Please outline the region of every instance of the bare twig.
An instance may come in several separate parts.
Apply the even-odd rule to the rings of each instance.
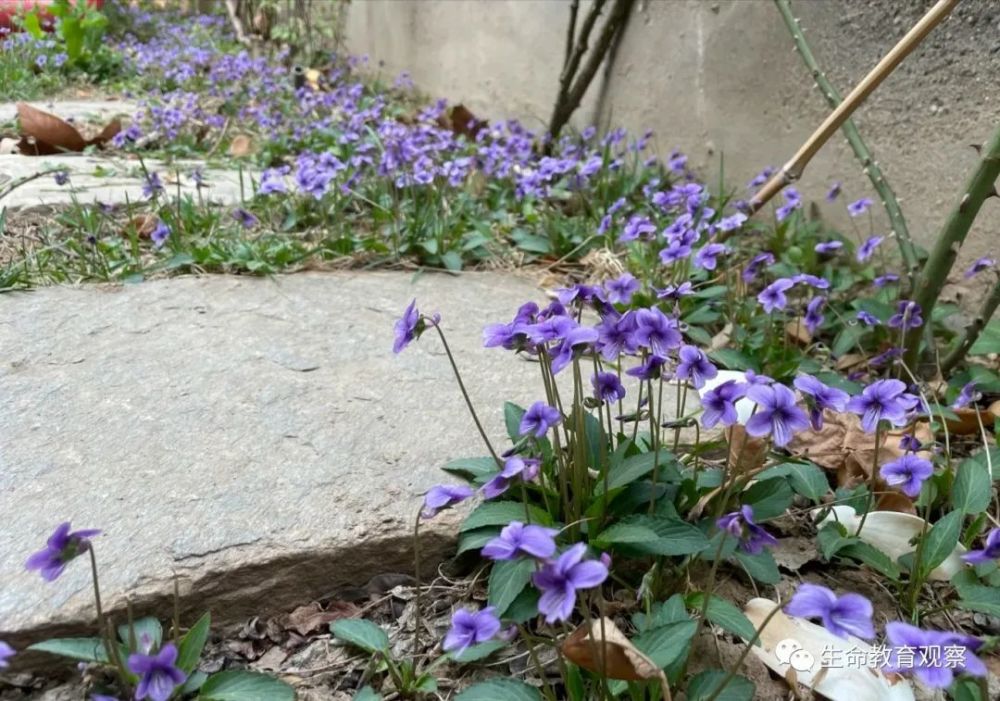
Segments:
[[[573,50],[579,6],[579,0],[572,0],[570,7],[570,17],[567,29],[567,34],[564,57],[563,72],[567,68]]]
[[[911,289],[919,268],[919,261],[901,208],[893,190],[885,179],[882,172],[852,119],[846,118],[841,127],[848,142],[881,199],[889,219],[906,268]],[[775,0],[778,9],[794,41],[798,52],[809,70],[817,86],[831,108],[836,109],[844,100],[819,66],[806,40],[803,30],[792,12],[789,0]]]
[[[957,342],[940,363],[941,376],[946,376],[957,364],[963,360],[980,335],[985,326],[990,320],[1000,305],[1000,279],[998,279],[991,292],[983,302],[976,316],[963,330]]]
[[[752,215],[760,209],[786,186],[798,180],[813,157],[845,121],[899,64],[929,33],[933,28],[943,21],[957,4],[959,0],[939,0],[904,37],[899,41],[848,95],[807,140],[799,150],[751,199],[748,205],[748,213]]]
[[[226,0],[226,9],[237,40],[242,44],[251,45],[251,40],[245,28],[242,16],[242,0]]]

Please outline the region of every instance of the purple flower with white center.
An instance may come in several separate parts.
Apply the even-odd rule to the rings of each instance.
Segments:
[[[693,260],[695,266],[707,270],[715,270],[717,266],[717,257],[728,252],[728,247],[723,244],[715,243],[709,243],[701,248],[695,256]]]
[[[838,597],[834,592],[826,587],[802,582],[784,609],[787,615],[802,618],[820,618],[824,628],[835,636],[845,639],[851,636],[869,640],[876,636],[872,621],[873,609],[872,603],[865,597],[855,593],[848,593]]]
[[[914,454],[905,454],[899,458],[880,467],[879,474],[888,485],[899,487],[903,493],[912,498],[918,497],[923,484],[933,473],[933,466],[931,462]]]
[[[35,63],[38,68],[43,68],[46,64],[49,57],[45,54],[40,54],[35,58]]]
[[[656,290],[656,295],[658,299],[664,299],[676,301],[685,296],[694,294],[693,284],[689,281],[685,281],[679,285],[668,285],[664,288],[660,290]]]
[[[558,373],[572,362],[573,358],[576,357],[588,347],[599,339],[599,332],[596,328],[580,326],[573,322],[572,327],[564,331],[561,342],[552,358],[551,369],[553,374]]]
[[[898,427],[906,424],[908,412],[916,406],[915,398],[908,394],[904,383],[895,379],[884,379],[877,381],[866,387],[861,394],[850,399],[845,409],[860,416],[862,429],[868,433],[873,433],[879,421],[886,420]]]
[[[626,391],[619,378],[616,373],[603,371],[595,374],[592,378],[592,383],[595,398],[602,402],[613,402],[622,400],[626,395]]]
[[[758,404],[758,408],[746,425],[746,431],[750,436],[760,437],[771,434],[776,446],[782,447],[788,444],[796,432],[804,430],[810,426],[809,418],[796,404],[795,395],[784,385],[774,384],[772,385],[753,385],[747,391],[747,397]]]
[[[888,663],[882,670],[894,673],[910,673],[930,688],[948,688],[952,683],[956,672],[983,677],[988,673],[985,665],[975,654],[983,642],[970,636],[922,630],[914,626],[899,621],[886,624],[886,634],[891,645]],[[942,650],[959,648],[960,654],[950,653],[942,655]]]
[[[15,654],[15,650],[10,645],[3,641],[0,641],[0,670],[9,667],[9,661]]]
[[[986,538],[984,548],[980,550],[972,550],[962,555],[962,559],[966,562],[973,564],[979,564],[989,562],[1000,559],[1000,528],[992,528]]]
[[[142,190],[144,196],[148,199],[153,199],[160,193],[164,191],[164,187],[158,173],[154,172],[149,172],[144,179]]]
[[[466,500],[474,494],[474,490],[470,487],[465,485],[438,485],[431,488],[425,495],[424,506],[420,515],[425,519],[430,519],[443,509]]]
[[[604,284],[607,295],[607,301],[614,304],[629,304],[635,292],[639,290],[641,285],[635,277],[628,273],[625,273],[616,279],[607,281]]]
[[[738,540],[740,549],[748,554],[755,555],[761,553],[765,547],[772,547],[778,543],[777,539],[754,521],[753,508],[749,505],[743,505],[739,511],[727,514],[718,519],[716,523],[718,528]]]
[[[68,171],[64,170],[61,170],[54,173],[54,179],[55,183],[59,186],[63,186],[70,182],[70,176]]]
[[[663,366],[666,364],[667,359],[663,356],[652,354],[639,366],[626,370],[626,374],[641,380],[652,380],[660,378]]]
[[[887,274],[877,277],[873,280],[873,284],[875,287],[880,289],[888,285],[899,281],[900,276],[892,273],[887,273]]]
[[[888,321],[888,326],[894,328],[913,329],[918,328],[923,325],[922,312],[920,305],[914,301],[902,300],[897,303],[897,311]]]
[[[632,215],[627,222],[622,233],[618,239],[618,243],[624,243],[636,240],[640,238],[646,238],[650,237],[656,233],[657,228],[647,217],[639,215]]]
[[[816,296],[810,300],[807,306],[803,321],[810,334],[814,335],[825,319],[821,311],[826,301],[826,297]]]
[[[964,279],[970,279],[977,275],[985,270],[995,267],[996,263],[995,259],[988,257],[981,257],[972,263],[968,269],[964,273]]]
[[[187,678],[186,674],[176,666],[178,651],[174,643],[167,643],[155,654],[147,654],[135,653],[129,655],[127,663],[128,670],[140,677],[135,693],[135,701],[141,701],[148,698],[154,701],[166,701],[177,687],[184,683]]]
[[[834,181],[831,185],[825,196],[826,202],[831,202],[835,201],[841,192],[842,188],[842,183],[839,181]]]
[[[881,236],[871,236],[857,249],[856,258],[858,262],[865,262],[873,255],[875,251],[885,238]]]
[[[250,212],[241,208],[235,208],[231,214],[234,220],[238,222],[242,227],[247,229],[252,228],[258,224],[259,222],[258,218]]]
[[[684,344],[679,351],[679,362],[674,375],[680,379],[689,379],[696,389],[701,389],[707,380],[717,376],[718,370],[701,350],[694,346]]]
[[[495,637],[500,632],[501,624],[496,615],[495,608],[491,606],[475,612],[464,609],[459,609],[453,614],[450,628],[443,642],[442,647],[446,652],[461,653],[472,645],[485,642]]]
[[[523,555],[540,559],[547,559],[554,555],[556,548],[555,537],[559,531],[555,529],[514,521],[503,528],[499,536],[489,541],[482,549],[482,556],[495,560],[510,560]]]
[[[829,386],[813,376],[807,374],[803,374],[795,378],[793,385],[804,395],[806,402],[810,409],[810,422],[814,430],[819,431],[823,426],[823,411],[829,409],[838,412],[844,411],[850,398],[846,392]]]
[[[519,427],[519,436],[532,435],[536,438],[543,438],[550,428],[561,422],[562,418],[559,410],[540,401],[535,401],[522,416]]]
[[[964,385],[952,405],[952,409],[959,409],[967,407],[968,405],[981,399],[981,394],[976,391],[976,382],[974,381]]]
[[[668,265],[677,261],[681,260],[690,256],[692,251],[691,245],[686,244],[681,238],[675,238],[669,242],[667,247],[663,249],[659,252],[659,258],[664,265]]]
[[[483,496],[487,499],[492,499],[506,492],[516,477],[524,481],[532,481],[537,475],[541,466],[537,459],[523,458],[515,455],[507,458],[501,471],[482,487]]]
[[[93,529],[87,529],[71,532],[71,526],[70,522],[61,523],[48,539],[45,548],[31,555],[25,563],[25,568],[29,571],[39,571],[44,580],[50,582],[58,578],[64,570],[67,564],[78,556],[87,552],[91,547],[90,538],[100,534],[101,530]]]
[[[834,253],[843,247],[843,241],[835,240],[823,242],[815,245],[814,249],[816,253],[823,254],[830,254]]]
[[[861,310],[856,313],[856,318],[867,326],[870,327],[880,325],[880,320],[867,311]]]
[[[729,216],[725,217],[719,220],[718,225],[719,230],[723,232],[729,232],[740,228],[747,220],[747,215],[741,212],[737,212]]]
[[[755,279],[761,267],[765,267],[774,264],[775,260],[775,256],[769,252],[763,252],[753,257],[742,273],[742,278],[744,282],[749,283]]]
[[[902,436],[898,447],[908,453],[914,453],[920,451],[922,447],[920,440],[916,438],[914,434],[908,433]]]
[[[777,310],[783,310],[787,304],[787,298],[785,293],[793,287],[794,283],[791,279],[785,278],[779,278],[762,290],[757,297],[758,302],[761,304],[765,312],[769,314]]]
[[[598,287],[580,284],[576,284],[568,288],[564,288],[557,290],[557,297],[562,304],[568,306],[575,302],[582,304],[590,304],[597,300],[603,300],[602,290]]]
[[[635,312],[635,329],[633,333],[633,340],[636,345],[648,348],[656,355],[665,356],[669,350],[679,347],[683,341],[681,335],[677,328],[676,320],[663,314],[657,307],[645,309],[640,309]]]
[[[554,561],[548,563],[532,576],[533,583],[542,593],[538,603],[539,612],[545,616],[546,622],[550,624],[567,620],[572,613],[576,600],[578,590],[589,589],[600,585],[608,576],[608,567],[600,560],[584,560],[588,547],[581,542],[566,550]]]
[[[418,329],[420,318],[420,313],[415,306],[416,302],[415,297],[406,308],[401,318],[395,322],[394,329],[394,338],[393,353],[398,354],[404,349],[414,340],[419,337],[420,329]]]
[[[848,204],[847,209],[850,216],[855,217],[859,216],[868,210],[872,206],[873,202],[870,198],[861,198]]]
[[[730,426],[738,422],[738,413],[735,407],[735,402],[746,394],[747,384],[735,380],[728,380],[701,394],[701,404],[703,409],[702,424],[705,428],[711,428],[721,422],[725,426]]]
[[[596,328],[598,332],[597,349],[605,360],[612,361],[618,358],[622,353],[634,351],[634,347],[632,335],[635,329],[635,315],[630,312],[620,316],[615,312],[606,314]]]

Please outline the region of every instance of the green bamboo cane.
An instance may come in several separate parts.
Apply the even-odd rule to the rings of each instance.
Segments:
[[[919,261],[903,213],[893,190],[889,185],[852,119],[848,118],[841,127],[846,139],[880,197],[889,219],[906,268],[911,288],[919,269]],[[816,84],[832,109],[839,107],[843,99],[819,66],[807,42],[799,22],[793,15],[789,0],[775,0],[776,5],[795,43],[796,48],[806,66],[810,71]]]
[[[934,306],[944,286],[962,245],[984,201],[989,197],[997,194],[995,183],[1000,173],[1000,127],[999,125],[988,143],[981,149],[981,160],[964,188],[964,193],[951,211],[916,282],[913,299],[920,306],[926,323],[930,323]],[[921,334],[913,333],[907,340],[903,358],[906,365],[912,369],[917,367]],[[953,363],[957,363],[963,356],[959,356]],[[981,323],[986,324],[987,318]]]

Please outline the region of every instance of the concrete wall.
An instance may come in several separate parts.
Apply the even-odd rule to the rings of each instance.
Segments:
[[[622,125],[635,132],[653,128],[661,155],[677,146],[689,155],[691,165],[714,183],[723,153],[728,184],[739,188],[765,165],[780,165],[797,149],[829,110],[811,81],[773,4],[768,0],[638,0],[611,68],[591,86],[584,108],[577,113],[576,124]],[[346,46],[352,53],[369,55],[375,68],[389,75],[408,70],[421,91],[467,105],[476,114],[493,118],[516,117],[541,130],[549,116],[560,72],[569,0],[352,0],[346,18]],[[984,142],[1000,122],[1000,0],[963,0],[952,16],[927,39],[856,113],[855,120],[902,203],[913,237],[928,247],[977,159],[971,144]],[[817,58],[835,85],[845,94],[932,4],[930,0],[799,0],[794,4]],[[875,195],[844,140],[838,136],[814,159],[799,187],[805,195],[820,201],[830,181],[843,179],[849,199]],[[960,264],[987,253],[1000,253],[1000,199],[987,202],[960,258]],[[850,222],[841,203],[821,206],[824,215],[850,232],[855,224],[867,236],[868,219]],[[873,218],[876,232],[887,231],[887,221],[880,209]]]

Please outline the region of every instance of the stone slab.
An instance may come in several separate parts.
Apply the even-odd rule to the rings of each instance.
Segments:
[[[51,99],[45,100],[28,101],[29,105],[56,115],[70,122],[103,124],[116,117],[130,117],[138,110],[138,106],[135,102],[120,100],[73,100]],[[17,102],[2,102],[0,106],[0,125],[15,121],[17,114]]]
[[[19,208],[69,204],[75,201],[90,204],[97,202],[123,205],[129,202],[141,202],[144,198],[142,191],[143,175],[138,161],[119,157],[66,154],[40,157],[8,154],[0,156],[0,194],[13,182],[53,169],[66,170],[70,175],[70,182],[63,187],[55,183],[53,175],[47,175],[25,182],[0,199],[0,207]],[[201,192],[205,200],[226,205],[233,205],[252,195],[254,175],[247,171],[229,170],[204,168],[204,163],[192,160],[176,162],[169,165],[157,160],[146,160],[145,164],[149,171],[158,173],[164,184],[166,197],[176,197],[179,183],[180,195],[197,197],[197,189],[189,174],[199,166],[204,173],[207,186]]]

